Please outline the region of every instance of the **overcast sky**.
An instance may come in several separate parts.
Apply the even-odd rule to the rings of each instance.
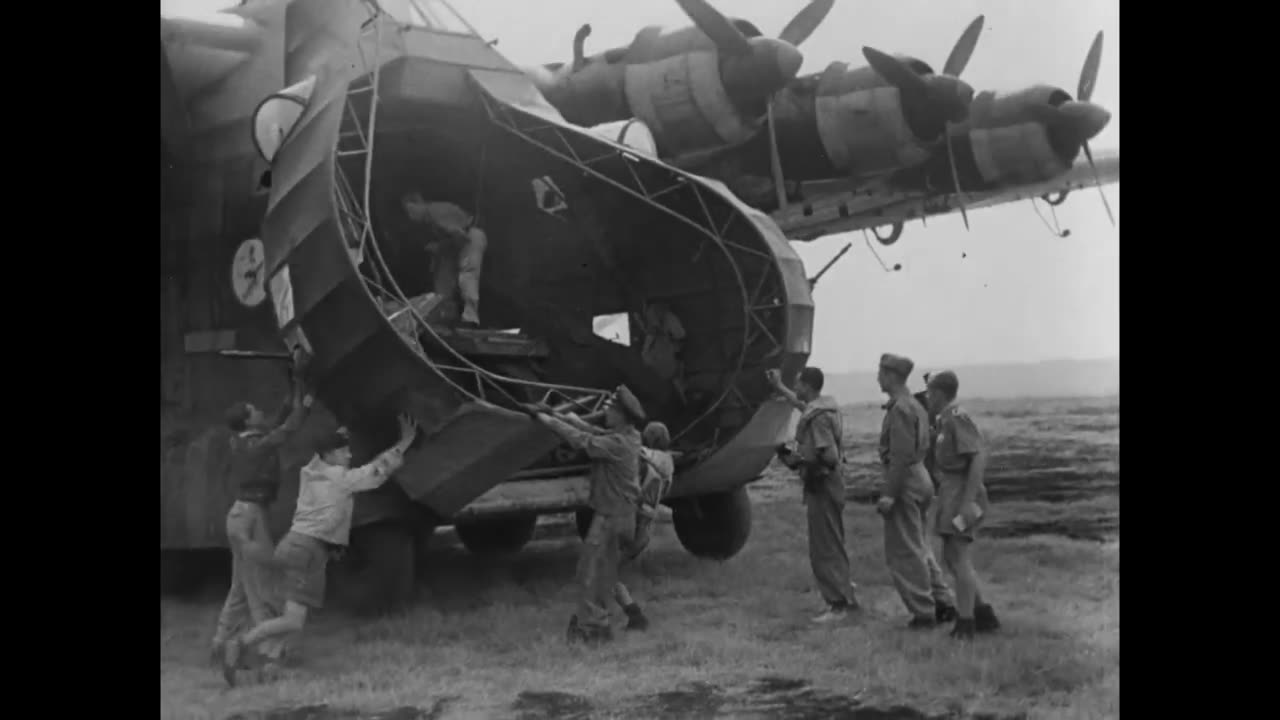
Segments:
[[[1069,238],[1054,237],[1028,201],[970,213],[971,231],[966,233],[959,215],[908,224],[896,246],[877,249],[886,264],[902,263],[902,272],[886,273],[866,248],[860,232],[793,245],[813,274],[849,240],[856,246],[824,277],[815,292],[816,314],[811,362],[832,371],[872,369],[881,351],[904,353],[929,366],[1030,361],[1067,357],[1088,358],[1119,355],[1119,230],[1110,225],[1096,188],[1074,194],[1056,210],[1058,223],[1072,232]],[[1119,148],[1119,9],[1117,0],[1078,0],[1068,3],[1015,0],[838,0],[822,26],[800,47],[806,56],[802,73],[821,71],[832,60],[860,62],[862,45],[915,55],[940,68],[966,24],[978,14],[985,15],[985,28],[963,77],[978,89],[1011,90],[1038,83],[1057,85],[1074,95],[1084,57],[1097,30],[1105,31],[1103,56],[1093,99],[1113,112],[1111,125],[1091,144],[1094,150]],[[662,0],[457,0],[453,5],[485,38],[498,38],[497,49],[519,64],[570,60],[573,33],[584,21],[592,24],[587,53],[627,44],[645,24],[686,24],[677,4]],[[805,3],[801,0],[718,0],[719,9],[754,22],[767,35],[776,35]],[[235,4],[213,0],[162,1],[163,9]],[[1118,222],[1120,214],[1118,183],[1105,190]],[[1041,214],[1052,223],[1047,206],[1039,202]]]

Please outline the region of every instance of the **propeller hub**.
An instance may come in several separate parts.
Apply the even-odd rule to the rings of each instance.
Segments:
[[[803,54],[794,45],[777,40],[771,40],[770,44],[774,47],[775,60],[778,77],[783,80],[780,85],[784,85],[796,77],[803,63]]]
[[[927,79],[930,89],[930,93],[946,120],[953,123],[962,122],[968,118],[970,106],[975,94],[974,88],[966,82],[956,77],[945,75],[935,75]]]
[[[750,39],[751,53],[744,55],[721,55],[721,77],[724,88],[732,101],[741,108],[753,107],[766,101],[795,77],[803,61],[803,54],[792,45],[773,38],[758,37]]]
[[[1063,119],[1081,142],[1088,141],[1100,133],[1109,123],[1112,116],[1110,112],[1101,106],[1091,102],[1069,101],[1060,106],[1058,110]]]

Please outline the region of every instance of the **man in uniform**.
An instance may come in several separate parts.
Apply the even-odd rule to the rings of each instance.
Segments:
[[[983,602],[971,558],[972,545],[988,507],[987,493],[983,482],[987,456],[983,437],[971,418],[956,402],[958,379],[952,371],[942,371],[928,381],[927,393],[931,410],[938,417],[934,447],[934,470],[939,489],[936,531],[943,539],[943,562],[955,580],[958,616],[951,636],[961,639],[973,638],[975,632],[993,632],[1000,627],[992,606]]]
[[[276,638],[296,635],[303,629],[309,608],[320,609],[324,605],[326,569],[330,555],[347,547],[354,504],[353,493],[377,489],[404,463],[404,455],[416,437],[417,425],[408,415],[399,417],[400,440],[365,466],[350,468],[351,455],[348,438],[343,430],[336,431],[317,445],[317,454],[300,472],[299,494],[290,530],[275,549],[274,560],[285,572],[285,603],[283,615],[258,624],[244,635],[228,642],[223,658],[223,676],[229,685],[235,686],[235,674],[246,651]]]
[[[885,558],[896,588],[912,617],[908,627],[915,629],[931,628],[954,617],[954,601],[942,578],[925,531],[925,519],[935,492],[923,462],[930,448],[931,432],[927,412],[912,396],[905,383],[915,365],[909,358],[884,353],[880,360],[877,380],[881,389],[890,397],[882,427],[879,451],[886,472],[876,510],[884,517]]]
[[[953,606],[949,604],[952,593],[945,583],[942,571],[937,562],[934,553],[930,552],[927,558],[930,573],[931,591],[937,606],[936,618],[939,623],[953,622],[956,616]],[[934,486],[935,497],[938,490],[938,482],[933,470],[934,455],[933,448],[933,440],[936,436],[936,412],[931,411],[926,389],[914,394],[913,397],[928,413],[930,425],[930,447],[926,454],[924,465]],[[925,521],[926,527],[933,527],[933,521],[926,517]],[[931,375],[925,372],[923,379],[927,385]],[[936,516],[936,506],[932,509]]]
[[[592,644],[611,641],[613,637],[609,613],[617,581],[623,544],[634,538],[636,513],[639,495],[638,477],[642,442],[638,427],[644,423],[645,417],[640,401],[624,386],[619,386],[605,410],[605,429],[597,428],[571,414],[552,414],[531,410],[531,415],[575,448],[585,451],[590,461],[589,479],[590,485],[589,505],[594,513],[579,556],[576,577],[579,593],[576,612],[570,619],[567,636],[570,643],[580,640]]]
[[[480,279],[483,257],[487,247],[487,235],[475,225],[475,219],[455,204],[447,202],[426,202],[418,191],[411,191],[403,196],[402,203],[406,213],[413,222],[426,224],[431,231],[432,238],[427,241],[428,250],[433,254],[435,267],[433,289],[443,303],[454,303],[454,293],[459,291],[462,299],[461,326],[479,327]]]
[[[684,393],[680,353],[687,333],[678,318],[665,303],[646,304],[643,315],[644,340],[641,355],[643,362],[665,381],[670,382],[680,400],[684,402]]]
[[[630,542],[624,543],[622,560],[625,564],[635,561],[648,545],[651,539],[651,529],[661,502],[668,492],[673,481],[674,467],[674,456],[670,449],[670,435],[667,426],[660,422],[650,422],[644,429],[642,436],[640,475],[640,489],[635,519],[634,535]],[[615,586],[614,597],[628,618],[627,630],[646,630],[650,623],[624,583],[619,579]]]
[[[833,397],[821,395],[825,374],[817,367],[806,367],[800,372],[795,393],[784,387],[779,370],[769,370],[766,377],[775,390],[803,413],[796,428],[797,449],[794,453],[786,446],[779,447],[779,459],[790,468],[800,471],[807,517],[810,562],[820,593],[828,606],[827,610],[813,619],[815,623],[823,624],[845,619],[849,613],[861,610],[854,593],[845,541],[843,515],[845,488],[838,467],[843,456],[842,447],[843,425],[838,405]]]
[[[230,483],[237,497],[227,514],[225,526],[232,557],[231,586],[219,616],[211,645],[211,658],[220,658],[227,640],[247,624],[252,626],[280,613],[272,562],[274,544],[267,526],[267,511],[278,495],[280,465],[279,450],[304,421],[313,402],[311,395],[305,393],[302,378],[306,363],[304,351],[295,351],[291,375],[291,393],[274,422],[269,422],[261,410],[249,403],[236,403],[226,413],[227,426],[233,433],[230,444]],[[283,643],[264,645],[263,654],[271,664],[278,663],[283,652]]]

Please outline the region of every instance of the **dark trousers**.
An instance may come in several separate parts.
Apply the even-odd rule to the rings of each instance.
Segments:
[[[849,560],[845,545],[843,510],[845,501],[843,482],[837,473],[832,473],[826,478],[806,479],[804,498],[807,510],[809,555],[812,571],[823,599],[829,604],[835,606],[855,603],[851,579]]]

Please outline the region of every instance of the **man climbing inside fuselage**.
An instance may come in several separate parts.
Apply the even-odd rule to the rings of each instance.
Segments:
[[[480,279],[484,254],[487,248],[487,235],[475,225],[475,219],[457,205],[447,202],[426,202],[420,192],[412,191],[405,194],[402,199],[403,208],[412,222],[426,224],[430,232],[424,243],[434,258],[434,277],[433,290],[443,302],[453,307],[455,293],[461,295],[462,305],[460,324],[464,327],[479,327]]]

